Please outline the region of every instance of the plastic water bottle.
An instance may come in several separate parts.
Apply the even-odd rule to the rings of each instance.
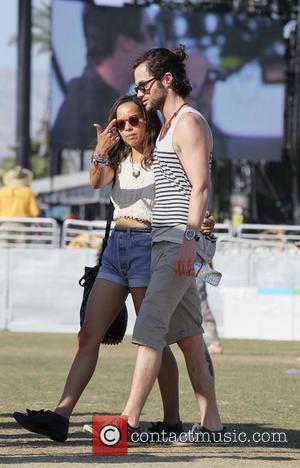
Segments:
[[[207,263],[196,261],[194,264],[195,277],[199,278],[203,281],[211,285],[217,287],[222,277],[221,273],[215,270]]]

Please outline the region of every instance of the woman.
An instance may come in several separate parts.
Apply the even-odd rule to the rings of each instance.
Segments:
[[[116,226],[110,237],[102,259],[102,264],[88,301],[85,319],[78,336],[78,348],[69,373],[61,399],[54,411],[37,411],[27,410],[28,414],[14,413],[16,421],[30,431],[46,435],[53,440],[65,441],[68,435],[69,419],[78,400],[93,374],[97,363],[100,345],[110,325],[118,314],[129,292],[132,294],[134,306],[137,314],[143,300],[150,277],[151,237],[150,230],[151,214],[154,197],[154,175],[151,168],[154,145],[161,126],[157,113],[146,111],[137,96],[125,96],[117,101],[112,107],[107,128],[103,131],[99,124],[95,124],[97,132],[97,145],[91,159],[90,174],[91,185],[95,188],[101,188],[115,181],[112,191],[112,199],[115,207],[114,216]],[[176,361],[169,347],[164,350],[163,360],[159,377],[159,383],[164,409],[164,420],[170,431],[182,432],[182,425],[179,420],[178,387],[178,371]]]
[[[200,298],[201,303],[201,307],[200,309],[203,319],[204,339],[208,350],[210,354],[223,354],[223,347],[222,343],[218,334],[217,325],[216,321],[209,304],[207,295],[206,284],[201,278],[196,278],[196,283]]]

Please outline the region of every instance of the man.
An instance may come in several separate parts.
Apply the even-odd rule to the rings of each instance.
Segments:
[[[132,82],[132,75],[128,66],[133,60],[136,55],[141,53],[153,45],[151,37],[152,30],[146,12],[139,7],[127,6],[122,8],[86,5],[83,11],[83,28],[86,41],[87,57],[87,64],[82,75],[71,80],[68,87],[65,99],[59,111],[51,133],[51,146],[58,150],[66,148],[85,150],[92,147],[95,139],[93,123],[98,122],[104,125],[107,120],[108,112],[113,102],[128,91]]]
[[[199,313],[200,300],[194,277],[194,261],[210,262],[215,250],[214,240],[199,232],[206,210],[210,186],[209,165],[212,148],[212,136],[207,123],[200,113],[186,104],[184,100],[191,90],[184,63],[186,56],[183,45],[174,52],[163,48],[152,49],[137,59],[134,65],[134,72],[137,93],[148,111],[158,109],[163,115],[165,122],[158,138],[154,155],[155,191],[155,200],[152,220],[153,234],[153,246],[151,268],[151,280],[133,332],[133,343],[139,345],[130,395],[123,414],[128,416],[129,432],[139,429],[140,414],[159,372],[163,348],[168,344],[177,342],[184,355],[191,383],[197,398],[201,415],[201,423],[193,426],[193,432],[207,432],[222,431],[222,425],[218,411],[215,394],[213,369],[203,340],[201,323],[202,319]]]
[[[0,217],[20,218],[37,217],[40,211],[34,194],[29,186],[33,176],[31,171],[20,166],[16,166],[15,168],[6,172],[3,178],[4,187],[0,189]]]
[[[0,190],[0,218],[21,218],[37,217],[39,215],[40,211],[34,194],[29,186],[33,176],[31,171],[20,166],[16,166],[15,168],[7,171],[3,177],[4,186]],[[0,220],[0,244],[5,246],[14,243],[26,243],[26,235],[24,222],[1,222],[1,219]]]

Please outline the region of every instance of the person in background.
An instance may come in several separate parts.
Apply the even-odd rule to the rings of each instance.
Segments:
[[[0,189],[0,217],[24,218],[29,217],[37,217],[40,211],[34,194],[29,185],[32,179],[32,173],[30,170],[22,168],[21,166],[18,166],[13,169],[8,171],[3,177],[4,187]]]
[[[0,218],[22,218],[38,217],[40,211],[35,196],[29,185],[33,177],[31,171],[20,166],[18,166],[13,169],[8,171],[3,177],[4,186],[0,190]],[[6,221],[2,223],[0,219],[0,237],[1,245],[7,245],[11,243],[24,243],[25,239],[25,234],[21,231],[25,224],[21,222],[12,222]]]

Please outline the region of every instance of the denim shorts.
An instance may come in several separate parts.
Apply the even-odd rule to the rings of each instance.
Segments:
[[[115,228],[110,237],[102,258],[102,263],[96,279],[105,279],[110,281],[130,288],[139,287],[147,287],[150,280],[150,270],[152,245],[151,228],[137,228],[121,229]]]

